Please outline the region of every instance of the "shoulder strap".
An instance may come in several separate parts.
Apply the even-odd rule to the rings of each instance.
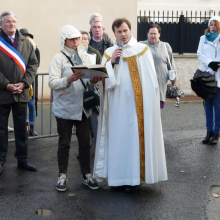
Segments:
[[[172,67],[168,53],[167,48],[165,43],[163,43],[165,48],[166,53],[168,57],[168,60],[170,68],[172,69]]]
[[[72,61],[69,56],[68,56],[62,51],[61,51],[67,58],[71,64],[73,67],[74,65]],[[86,89],[86,88],[85,84],[81,78],[80,79],[80,80],[84,88]]]

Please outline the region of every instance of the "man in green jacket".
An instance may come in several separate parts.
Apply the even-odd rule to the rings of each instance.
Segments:
[[[18,162],[18,168],[30,171],[37,171],[36,167],[32,166],[28,163],[27,146],[27,133],[26,126],[27,104],[29,101],[29,85],[31,85],[35,77],[38,65],[38,62],[33,47],[29,41],[18,32],[16,15],[10,11],[4,11],[0,17],[0,23],[1,27],[0,34],[0,106],[0,174],[4,173],[2,167],[6,161],[6,157],[8,148],[8,119],[11,109],[13,115],[15,138],[15,143],[16,147],[15,156]]]

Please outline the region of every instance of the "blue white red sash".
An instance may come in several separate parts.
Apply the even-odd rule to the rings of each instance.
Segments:
[[[20,67],[23,72],[24,75],[26,71],[26,66],[27,66],[26,62],[20,53],[13,47],[1,37],[0,38],[0,51],[1,51],[7,55],[9,57],[13,59],[16,64]]]

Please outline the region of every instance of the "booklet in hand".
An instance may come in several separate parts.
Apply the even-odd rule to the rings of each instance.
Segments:
[[[108,78],[109,77],[107,73],[107,71],[105,67],[106,66],[100,65],[92,65],[88,66],[82,65],[78,65],[80,66],[74,66],[70,68],[74,71],[72,72],[80,72],[84,73],[84,76],[81,78],[91,78],[95,76],[99,76],[104,78]]]

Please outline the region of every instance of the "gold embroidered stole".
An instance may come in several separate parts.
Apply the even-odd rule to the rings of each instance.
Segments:
[[[106,64],[109,60],[110,62],[111,57],[107,55],[108,54],[104,52],[104,55],[106,58],[107,59],[104,65],[105,67],[106,65]],[[102,79],[103,87],[103,96],[105,93],[105,78]]]
[[[129,69],[133,88],[135,99],[137,115],[138,124],[139,138],[140,161],[140,177],[141,181],[145,181],[145,155],[144,126],[144,112],[143,99],[142,86],[140,77],[137,63],[136,58],[142,55],[147,51],[149,47],[147,45],[144,50],[138,54],[130,57],[123,57],[123,60],[128,62]],[[109,61],[111,57],[105,53],[104,54]]]

